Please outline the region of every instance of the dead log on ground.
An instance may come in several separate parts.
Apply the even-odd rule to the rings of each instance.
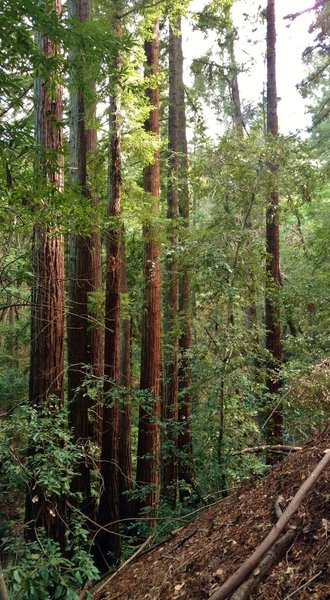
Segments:
[[[230,600],[247,600],[251,595],[251,594],[259,585],[264,579],[271,568],[278,563],[292,543],[297,534],[296,530],[291,529],[278,539],[274,544],[272,548],[266,555],[260,563],[258,567],[253,571],[251,576],[245,581],[241,585],[231,597]]]
[[[281,536],[262,560],[259,565],[252,573],[247,580],[245,580],[231,597],[230,600],[247,600],[264,579],[271,568],[278,563],[293,541],[297,531],[291,529],[282,536]],[[274,505],[274,509],[277,519],[279,520],[283,513],[281,506],[284,499],[281,495],[276,498]]]

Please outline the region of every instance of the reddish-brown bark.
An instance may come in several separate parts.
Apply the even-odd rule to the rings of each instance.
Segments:
[[[153,163],[144,169],[144,189],[149,195],[152,206],[150,211],[152,216],[143,228],[144,244],[144,280],[145,284],[142,333],[140,389],[148,394],[147,402],[141,403],[139,411],[139,422],[136,483],[139,488],[146,487],[146,492],[139,502],[141,507],[150,507],[154,513],[158,508],[159,496],[160,426],[159,428],[160,412],[161,365],[161,291],[160,250],[157,226],[152,219],[157,219],[159,211],[160,176],[159,153],[157,150]],[[159,70],[159,42],[158,23],[154,27],[154,39],[145,42],[146,68],[146,74],[157,75]],[[146,94],[152,106],[149,117],[145,123],[145,130],[159,136],[159,91],[158,87],[147,89]]]
[[[125,390],[123,401],[120,411],[120,432],[119,465],[120,469],[119,476],[120,498],[120,518],[125,519],[133,516],[134,508],[130,495],[133,485],[132,460],[131,418],[131,400],[130,396],[131,380],[131,322],[129,314],[122,315],[121,332],[120,373],[120,384]],[[127,299],[128,291],[125,243],[125,235],[123,229],[121,244],[121,292]]]
[[[32,266],[34,278],[32,288],[31,345],[29,400],[31,406],[38,408],[46,405],[53,411],[56,420],[56,407],[61,406],[63,402],[64,342],[64,254],[63,237],[47,226],[36,224],[33,231],[33,249]],[[52,189],[59,194],[63,189],[63,157],[60,152],[62,148],[63,139],[61,123],[62,119],[62,88],[58,85],[51,92],[45,82],[39,79],[35,83],[36,139],[40,153],[36,174],[41,176],[41,181],[46,195]],[[27,538],[36,539],[36,527],[44,527],[48,535],[58,541],[63,549],[65,545],[63,512],[64,508],[64,499],[45,496],[46,490],[32,484],[26,495],[25,517]],[[45,57],[56,55],[58,50],[54,42],[48,37],[39,38],[40,45]],[[56,0],[53,5],[53,10],[59,13],[62,5]],[[33,443],[29,453],[34,454]]]
[[[119,221],[121,209],[121,170],[120,123],[118,89],[114,77],[110,92],[109,142],[108,199],[108,214],[112,221],[107,234],[105,324],[105,366],[103,420],[101,458],[102,488],[99,509],[99,523],[107,527],[108,531],[100,531],[97,537],[97,542],[103,556],[107,558],[110,551],[116,560],[120,555],[119,516],[120,518],[119,457],[120,416],[118,398],[113,394],[120,381],[120,317],[121,273],[121,227]],[[118,41],[120,37],[120,29],[119,12],[113,15],[113,26]],[[118,71],[120,64],[120,55],[117,47],[114,59],[113,67]],[[117,4],[114,9],[118,10]]]
[[[269,394],[279,394],[280,388],[279,372],[281,365],[281,332],[279,299],[280,277],[279,254],[279,196],[276,184],[276,174],[277,168],[275,164],[273,168],[274,180],[274,186],[271,192],[266,212],[266,248],[268,256],[266,263],[266,270],[267,284],[265,304],[266,346],[270,358],[267,362],[266,384]],[[278,135],[277,99],[276,76],[276,39],[275,16],[275,0],[268,0],[267,9],[267,133],[275,137]],[[267,434],[270,443],[281,443],[283,435],[283,422],[282,411],[278,408],[274,408],[269,423]]]
[[[102,339],[103,335],[101,326],[97,324],[98,317],[89,309],[89,294],[101,289],[102,281],[100,235],[94,228],[88,236],[71,235],[69,242],[69,303],[68,326],[68,385],[69,419],[75,439],[88,453],[89,438],[97,436],[96,430],[100,423],[96,421],[94,429],[91,425],[91,415],[92,401],[83,385],[87,376],[95,379],[102,377],[103,369]],[[90,99],[93,94],[94,83],[87,79],[83,58],[77,49],[73,56],[71,103],[70,155],[71,180],[82,198],[88,198],[92,206],[97,206],[98,200],[92,190],[88,170],[88,159],[96,151],[97,143],[96,131],[90,128],[88,122],[95,111],[95,107]],[[90,481],[90,464],[85,456],[80,462],[78,468],[79,475],[72,480],[72,491],[82,493],[81,510],[90,516],[94,516],[94,503],[91,496]],[[84,23],[91,17],[91,0],[70,0],[69,5],[70,14]],[[94,414],[99,415],[100,410],[95,409]]]
[[[179,287],[179,315],[180,321],[179,354],[178,384],[179,388],[179,406],[178,419],[180,428],[178,438],[179,460],[179,480],[184,481],[190,485],[193,480],[192,441],[191,412],[192,397],[191,392],[191,371],[189,354],[191,349],[192,338],[191,329],[191,312],[192,308],[190,274],[187,258],[185,255],[180,266]],[[179,42],[178,51],[178,120],[179,142],[179,212],[182,222],[183,233],[179,244],[184,248],[186,238],[189,228],[190,204],[188,178],[188,149],[186,131],[185,92],[183,78],[183,65],[182,36],[180,35],[181,25],[179,20],[178,25]],[[180,492],[181,500],[185,494]]]
[[[167,500],[174,509],[176,505],[178,473],[177,442],[178,396],[178,254],[178,222],[179,208],[178,204],[179,136],[178,111],[179,113],[178,98],[179,79],[178,67],[180,39],[173,31],[170,24],[169,43],[169,85],[168,144],[169,155],[168,164],[167,216],[169,221],[169,256],[167,263],[166,326],[166,341],[165,364],[166,374],[165,378],[164,411],[166,434],[163,462],[163,476],[162,487]]]

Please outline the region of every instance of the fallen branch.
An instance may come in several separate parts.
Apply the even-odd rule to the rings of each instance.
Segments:
[[[251,576],[244,582],[240,586],[232,596],[230,600],[246,600],[250,597],[252,593],[264,579],[270,569],[276,564],[277,564],[293,541],[297,534],[296,530],[290,529],[274,543],[273,547],[266,555],[260,563],[258,567],[253,571]]]
[[[330,449],[327,449],[323,457],[316,467],[299,489],[285,511],[270,532],[254,552],[228,580],[211,596],[211,600],[224,600],[234,593],[241,584],[258,565],[265,555],[278,539],[306,496],[309,491],[313,487],[323,471],[330,463]]]
[[[246,581],[244,581],[232,596],[230,600],[246,600],[250,597],[252,592],[258,587],[272,567],[277,564],[292,542],[296,534],[295,530],[291,529],[278,539],[272,547]],[[274,509],[277,519],[279,520],[283,514],[282,505],[284,499],[281,495],[276,498],[274,505]]]
[[[169,550],[172,552],[176,550],[182,546],[185,542],[195,535],[195,534],[198,530],[199,529],[195,528],[187,535],[183,538]]]
[[[301,450],[302,448],[297,446],[283,445],[267,445],[251,447],[245,448],[241,450],[230,453],[235,456],[236,455],[246,454],[253,453],[257,453],[265,451],[273,451],[278,452],[276,451],[287,452],[296,452]]]
[[[96,593],[100,593],[116,575],[132,562],[135,558],[141,554],[144,549],[150,542],[154,536],[156,534],[152,533],[145,541],[131,557],[127,560],[108,578],[98,587],[95,588]]]

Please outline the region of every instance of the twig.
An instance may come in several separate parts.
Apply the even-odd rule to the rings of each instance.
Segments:
[[[198,528],[195,528],[188,534],[183,538],[176,544],[171,548],[171,552],[174,550],[176,550],[182,546],[185,542],[195,535],[195,534],[198,530]]]
[[[261,427],[261,430],[264,430],[268,422],[272,417],[274,413],[282,402],[283,402],[284,398],[289,394],[289,390],[287,390],[283,396],[281,396],[271,412],[268,416],[266,420]]]
[[[87,589],[90,583],[90,581],[91,580],[87,579],[82,589],[79,594],[79,600],[83,600],[87,591]]]
[[[317,0],[317,2],[312,6],[296,13],[292,13],[284,16],[283,19],[286,19],[293,20],[298,17],[307,12],[309,12],[318,8],[323,5],[323,0]]]
[[[143,550],[148,544],[155,535],[155,532],[148,537],[145,541],[134,554],[121,565],[118,570],[114,573],[107,579],[105,581],[100,587],[96,589],[97,593],[101,592],[116,575],[133,561]]]
[[[16,98],[15,99],[15,103],[20,101],[33,87],[33,84],[31,84],[28,88],[24,89],[22,93]],[[14,108],[14,103],[13,103],[7,107],[0,112],[0,118],[1,118],[5,115],[13,108]]]
[[[286,596],[284,600],[287,600],[292,597],[299,591],[306,587],[308,585],[318,577],[322,574],[322,570],[321,570],[309,580],[287,596]]]

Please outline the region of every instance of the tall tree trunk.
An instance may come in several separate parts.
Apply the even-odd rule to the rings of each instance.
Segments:
[[[266,290],[265,309],[266,331],[266,349],[270,357],[267,363],[266,383],[268,392],[273,398],[279,395],[280,389],[279,371],[281,367],[281,339],[279,295],[280,283],[279,248],[279,196],[276,183],[277,175],[277,166],[273,165],[273,185],[268,202],[266,213],[266,247],[268,255],[266,266],[267,285]],[[278,132],[276,75],[276,39],[275,16],[275,0],[268,0],[267,9],[267,133],[277,138]],[[283,419],[281,410],[276,406],[271,415],[267,433],[270,444],[282,443],[283,434]]]
[[[132,457],[131,420],[131,325],[130,316],[128,311],[122,314],[121,333],[120,374],[120,385],[125,389],[123,401],[120,412],[120,437],[119,460],[120,516],[123,520],[132,517],[134,512],[133,502],[130,497],[133,486]],[[121,244],[121,294],[128,300],[127,266],[126,262],[125,233],[123,229]]]
[[[136,479],[138,487],[146,487],[146,492],[140,500],[140,508],[149,507],[154,515],[157,509],[159,500],[160,426],[159,428],[160,412],[161,365],[161,292],[160,247],[156,222],[159,214],[160,176],[159,154],[157,150],[153,163],[144,169],[144,191],[150,195],[151,208],[150,206],[151,218],[143,225],[144,247],[144,301],[142,331],[141,366],[140,389],[146,391],[148,395],[145,401],[141,403],[139,411],[139,420],[137,470]],[[159,71],[159,41],[158,22],[153,29],[154,36],[152,40],[146,41],[144,46],[146,58],[146,75],[157,75]],[[151,107],[149,118],[145,121],[145,130],[159,136],[159,86],[147,89],[146,94],[150,101]]]
[[[121,229],[119,221],[121,210],[121,161],[119,101],[117,80],[120,64],[120,52],[117,44],[113,65],[115,74],[111,83],[110,98],[109,133],[108,205],[108,214],[112,221],[107,236],[105,326],[105,371],[103,421],[101,460],[102,490],[99,509],[99,523],[108,527],[109,532],[101,531],[97,538],[98,544],[104,557],[111,553],[116,560],[120,557],[120,547],[119,524],[120,513],[119,464],[119,437],[120,433],[119,408],[118,400],[113,393],[120,380],[120,330],[121,256]],[[112,18],[114,31],[119,45],[121,29],[120,24],[120,6],[118,2],[113,2],[113,13]]]
[[[238,68],[235,55],[235,29],[231,25],[228,31],[228,47],[230,63],[231,81],[230,91],[231,97],[233,120],[234,129],[237,135],[243,138],[244,134],[244,124],[238,78]],[[248,271],[247,274],[249,282],[249,294],[251,297],[250,303],[246,306],[246,324],[248,329],[253,332],[254,341],[256,345],[259,343],[258,336],[255,331],[257,316],[257,311],[255,299],[255,284],[253,275],[254,274]],[[244,214],[243,217],[243,221],[247,230],[251,228],[251,220],[249,215],[246,219]]]
[[[90,310],[89,302],[90,294],[101,289],[102,281],[100,236],[98,231],[93,229],[89,236],[71,235],[69,241],[69,303],[68,326],[68,384],[69,418],[75,439],[87,454],[90,437],[96,437],[96,430],[100,423],[95,422],[94,429],[91,425],[91,415],[92,401],[83,385],[87,377],[98,379],[103,376],[102,330],[97,321],[99,317]],[[89,80],[83,54],[78,48],[73,52],[70,103],[70,159],[71,181],[81,198],[88,198],[92,206],[96,206],[98,201],[92,189],[88,171],[88,159],[95,153],[97,142],[96,131],[88,124],[95,115],[95,102],[92,98],[94,91],[94,83]],[[86,515],[93,516],[95,507],[91,496],[90,481],[90,465],[86,457],[82,457],[78,469],[78,475],[73,479],[72,486],[73,491],[82,493],[81,508]],[[91,17],[91,0],[68,0],[69,15],[83,23]],[[94,413],[99,414],[97,408]]]
[[[169,40],[169,89],[168,140],[169,157],[168,162],[167,217],[169,221],[169,256],[167,262],[166,325],[166,335],[165,366],[166,370],[165,385],[164,412],[166,432],[167,432],[163,459],[163,480],[162,485],[164,493],[173,510],[176,506],[178,473],[177,441],[178,401],[178,255],[178,218],[179,214],[178,197],[179,138],[178,123],[179,114],[178,97],[178,90],[180,83],[178,75],[178,60],[180,45],[180,38],[174,33],[170,23]]]
[[[231,81],[230,90],[232,106],[233,120],[234,129],[239,135],[243,135],[244,131],[244,124],[241,105],[240,93],[238,81],[238,69],[236,60],[235,56],[234,45],[235,31],[232,25],[228,31],[228,47],[230,63]]]
[[[192,450],[191,405],[192,406],[190,353],[192,341],[191,322],[192,308],[191,285],[191,277],[189,267],[187,263],[187,256],[183,256],[180,267],[179,286],[179,317],[180,321],[179,354],[178,384],[179,390],[179,409],[178,413],[179,431],[178,439],[179,461],[179,480],[191,484],[194,478]],[[188,150],[186,130],[185,90],[183,79],[183,61],[181,24],[179,20],[177,25],[178,37],[178,62],[177,66],[178,76],[178,136],[179,158],[179,214],[181,218],[183,231],[180,242],[181,247],[185,247],[189,228],[190,201],[189,196],[188,173]],[[182,501],[185,494],[184,490],[179,492]]]
[[[32,266],[34,278],[32,288],[31,343],[29,394],[30,406],[42,409],[43,406],[54,407],[54,419],[56,420],[56,409],[63,404],[64,336],[64,256],[62,236],[48,226],[35,224],[33,232],[33,247]],[[60,85],[55,82],[51,89],[42,79],[36,79],[35,84],[35,102],[36,140],[40,153],[36,174],[40,178],[49,202],[51,202],[50,194],[53,188],[55,194],[63,191],[63,157],[60,153],[63,141],[62,130],[62,90]],[[58,542],[64,549],[64,522],[63,518],[64,500],[60,498],[49,498],[43,488],[32,484],[26,495],[25,518],[27,539],[37,539],[36,528],[41,526],[45,528],[47,534]],[[55,57],[58,51],[55,42],[48,37],[37,36],[44,57]],[[54,0],[53,10],[60,14],[61,8],[60,0]],[[29,451],[32,456],[34,452],[33,442]]]

